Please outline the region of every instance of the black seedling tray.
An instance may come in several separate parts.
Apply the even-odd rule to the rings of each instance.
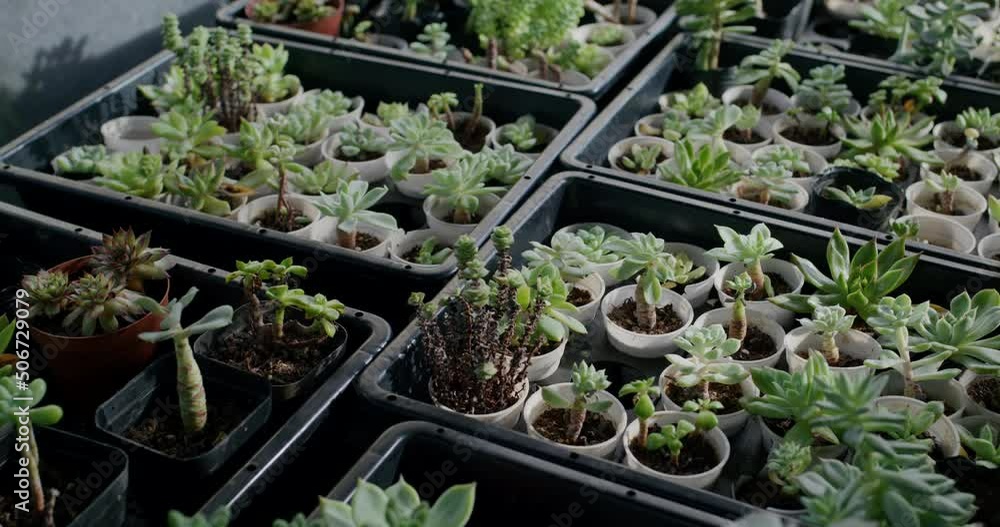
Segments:
[[[284,472],[289,472],[305,459],[303,452],[314,446],[313,435],[324,423],[331,427],[352,426],[346,416],[356,405],[348,388],[365,367],[390,340],[391,330],[386,320],[367,312],[348,308],[339,321],[348,335],[346,351],[331,369],[331,373],[307,395],[286,404],[275,404],[268,422],[213,477],[196,480],[171,481],[161,478],[157,480],[157,487],[168,491],[155,500],[136,500],[130,491],[129,525],[162,525],[168,509],[180,503],[192,503],[185,511],[189,513],[214,495],[236,500],[248,506]],[[101,243],[99,233],[0,202],[0,296],[5,299],[13,295],[23,274],[36,272],[67,260],[90,253],[90,247]],[[227,271],[176,257],[177,265],[170,271],[173,291],[181,294],[194,285],[200,289],[197,299],[184,314],[194,320],[222,302],[238,307],[242,302],[242,290],[238,285],[224,283]],[[60,427],[103,439],[94,427],[94,412],[66,414]],[[306,290],[337,298],[339,291],[336,281],[326,285],[309,278],[300,285]],[[50,402],[58,403],[73,394],[59,394],[57,385],[49,383]],[[346,265],[330,261],[320,267],[335,273],[348,273]],[[159,233],[155,225],[152,240],[155,246],[170,246]],[[328,458],[338,459],[330,454],[336,443],[324,442],[320,445]],[[158,352],[171,353],[170,345],[165,345]],[[350,464],[352,458],[339,461]]]
[[[378,285],[383,279],[401,283],[411,283],[428,291],[441,287],[455,271],[454,258],[439,266],[418,268],[386,258],[375,258],[329,244],[311,241],[147,199],[128,196],[91,185],[51,175],[50,160],[72,146],[101,143],[99,128],[104,122],[123,115],[154,114],[136,86],[157,82],[172,62],[173,54],[164,51],[0,149],[0,184],[13,181],[30,209],[101,231],[121,223],[115,202],[127,208],[131,225],[168,223],[184,226],[178,240],[160,238],[177,253],[214,266],[231,268],[235,259],[277,257],[282,255],[256,250],[259,243],[281,248],[281,254],[310,256],[317,261],[353,262],[362,277],[372,277]],[[296,43],[284,43],[291,56],[286,71],[299,76],[306,88],[328,88],[366,97],[366,108],[373,111],[378,100],[422,102],[435,92],[454,91],[464,103],[471,105],[474,83],[484,82],[485,113],[500,124],[511,123],[523,114],[533,114],[539,122],[561,130],[521,181],[503,196],[499,204],[481,221],[472,235],[480,244],[538,182],[594,112],[594,102],[573,94],[447,71],[441,68],[419,66]],[[392,193],[377,208],[396,216],[402,229],[411,230],[425,224],[420,201]],[[257,36],[257,41],[275,44],[275,40]],[[66,198],[53,200],[54,188]],[[356,282],[354,276],[341,282]]]
[[[470,525],[497,525],[500,518],[507,524],[517,523],[533,526],[604,526],[618,522],[634,525],[708,526],[728,524],[723,519],[687,506],[633,490],[610,479],[597,478],[568,469],[483,440],[478,434],[468,435],[425,422],[408,422],[391,427],[371,447],[327,497],[342,501],[349,500],[360,478],[384,488],[403,478],[419,492],[422,499],[432,502],[446,489],[457,484],[476,482],[475,505]]]
[[[606,153],[617,142],[633,135],[634,124],[643,117],[659,111],[658,98],[664,93],[691,88],[700,81],[691,68],[693,63],[684,36],[678,36],[599,114],[562,155],[563,164],[569,167],[642,184],[715,204],[721,204],[760,214],[805,224],[830,231],[836,226],[846,233],[866,238],[890,239],[891,235],[850,224],[831,221],[818,216],[767,206],[717,193],[703,191],[663,181],[657,176],[640,176],[609,166]],[[949,80],[943,85],[948,94],[947,104],[930,112],[938,116],[937,122],[946,121],[969,106],[989,106],[996,112],[1000,107],[1000,90],[978,89]],[[884,78],[900,72],[893,69],[844,60],[836,60],[846,66],[846,82],[856,98],[863,104]],[[720,63],[723,69],[738,65],[741,59],[768,47],[769,41],[756,37],[734,36],[725,38]],[[967,255],[929,244],[910,242],[912,249],[965,264],[998,269],[998,263],[972,254]],[[809,69],[829,63],[829,57],[797,47],[784,58],[803,75],[807,75]],[[728,71],[724,69],[713,77],[725,84]],[[790,93],[784,86],[778,88]]]
[[[689,243],[707,250],[722,244],[713,225],[725,225],[745,234],[755,224],[764,222],[785,248],[775,256],[787,260],[790,252],[809,259],[825,270],[825,254],[831,232],[796,222],[761,215],[592,174],[568,172],[553,176],[506,223],[513,231],[515,242],[512,252],[515,268],[522,263],[521,253],[531,247],[530,241],[547,242],[555,231],[564,226],[590,222],[608,223],[632,232],[651,232],[669,242]],[[467,417],[435,406],[427,393],[429,373],[419,358],[421,333],[417,324],[410,324],[364,372],[359,385],[363,397],[372,404],[408,419],[429,420],[598,477],[609,477],[634,490],[658,496],[730,518],[739,516],[750,506],[722,496],[740,474],[755,474],[764,465],[758,431],[753,422],[740,434],[730,440],[734,450],[714,493],[681,487],[627,468],[624,464],[573,453],[552,444],[531,438],[525,433],[482,424]],[[606,370],[612,383],[609,392],[616,393],[622,384],[638,378],[657,377],[667,365],[666,359],[635,359],[614,350],[607,341],[600,315],[588,325],[588,335],[572,335],[558,371],[543,383],[567,382],[572,364],[582,359]],[[988,272],[925,254],[902,290],[920,301],[927,299],[941,305],[962,290],[974,291],[1000,285],[1000,273]],[[489,242],[479,253],[489,266],[495,265],[496,253]],[[435,301],[441,306],[446,294],[456,290],[457,281],[452,281]],[[865,240],[847,236],[852,251],[856,251]],[[707,309],[718,306],[713,292]],[[622,401],[630,409],[630,401]],[[522,422],[516,430],[524,430]]]

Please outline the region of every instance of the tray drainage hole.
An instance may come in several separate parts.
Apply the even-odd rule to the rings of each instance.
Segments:
[[[397,396],[393,394],[391,394],[387,396],[387,400],[390,401],[395,401],[397,400]]]
[[[207,268],[207,273],[212,274],[213,274],[217,271],[216,270],[215,268],[209,268],[208,270]]]
[[[410,264],[404,266],[406,267],[403,267],[407,270],[412,270],[412,265],[408,265]]]
[[[247,471],[250,472],[255,472],[257,469],[258,468],[256,464],[249,464],[246,468]]]
[[[523,176],[522,179],[526,180],[530,180],[532,178],[529,176]]]
[[[729,202],[732,203],[736,203],[737,201],[737,199],[735,198],[729,198]]]
[[[127,201],[131,201],[132,200],[132,196],[126,196],[123,198]]]
[[[586,166],[587,169],[591,169],[595,167],[592,166],[594,165],[588,164]]]
[[[80,233],[84,230],[82,228],[78,227],[74,229],[74,232],[79,233]]]
[[[590,180],[592,180],[596,178],[597,177],[593,175],[589,175],[588,178]]]
[[[636,492],[633,490],[628,490],[626,494],[629,497],[634,497],[636,496]]]
[[[262,228],[258,230],[258,234],[263,235],[267,233],[267,230]]]
[[[579,458],[579,454],[575,452],[571,452],[570,454],[570,458],[574,460],[578,459]]]
[[[436,431],[437,433],[442,434],[446,431],[442,428],[437,428]]]
[[[359,311],[354,313],[354,316],[358,318],[362,318],[364,316],[364,312]]]
[[[731,212],[735,215],[740,215],[741,213],[742,212],[738,210],[734,210]]]

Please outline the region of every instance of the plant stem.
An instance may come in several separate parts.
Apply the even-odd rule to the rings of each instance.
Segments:
[[[340,247],[353,250],[357,248],[357,230],[345,231],[339,228],[336,229],[337,243]]]
[[[498,43],[496,38],[491,38],[488,40],[487,53],[487,66],[491,69],[496,70],[498,61],[499,52],[499,48]]]
[[[635,290],[634,298],[635,304],[635,315],[639,325],[644,328],[651,329],[655,326],[657,317],[654,305],[646,301],[645,296],[641,287],[637,286]]]
[[[903,396],[917,399],[922,391],[913,379],[913,369],[908,346],[908,330],[904,327],[896,329],[895,339],[898,353],[903,362],[902,367],[902,374],[904,382],[904,389]]]
[[[177,363],[177,390],[181,419],[186,433],[193,434],[200,432],[204,429],[207,421],[207,403],[202,376],[191,347],[187,335],[180,335],[174,338],[174,344]]]
[[[755,260],[747,271],[754,285],[754,292],[765,290],[766,275],[764,274],[760,260]]]
[[[411,169],[412,173],[419,174],[423,174],[429,172],[430,168],[430,159],[421,157],[416,159],[413,168]]]
[[[566,433],[569,444],[575,444],[577,441],[582,430],[586,417],[586,411],[583,400],[577,400],[569,411],[570,415],[567,432]]]
[[[741,293],[737,297],[733,307],[733,313],[728,332],[728,336],[742,341],[746,338],[748,330],[748,324],[746,315],[745,300],[745,293]]]
[[[629,25],[632,25],[636,23],[637,12],[637,8],[638,0],[629,0],[628,5],[628,15],[627,20]]]
[[[474,106],[472,115],[466,124],[464,132],[464,141],[468,146],[475,138],[475,132],[479,129],[481,120],[483,113],[483,86],[477,83],[474,87],[475,93]]]
[[[41,526],[45,524],[44,520],[46,515],[46,507],[44,489],[42,485],[37,444],[33,427],[29,423],[28,428],[28,449],[21,451],[21,456],[26,460],[31,490],[32,504],[31,502],[32,513]]]
[[[771,81],[771,77],[766,77],[761,79],[754,84],[750,99],[749,104],[757,108],[762,108],[762,105],[770,87]]]
[[[955,191],[947,191],[947,190],[936,194],[939,204],[941,213],[947,215],[954,215],[954,207]]]
[[[285,306],[284,306],[279,303],[275,309],[274,332],[275,340],[280,340],[284,337],[283,328],[285,318],[286,310]]]
[[[832,365],[839,363],[839,349],[836,342],[834,333],[823,333],[822,336],[822,345],[821,343],[822,352],[828,363]]]
[[[471,211],[465,209],[460,207],[456,207],[453,212],[453,223],[465,225],[473,223],[472,219],[472,215]]]
[[[706,400],[711,400],[711,393],[710,389],[711,383],[708,381],[703,381],[701,386],[702,394],[702,398]]]
[[[290,232],[292,224],[291,211],[287,202],[286,203],[287,181],[287,173],[283,165],[279,165],[279,185],[276,209],[277,215],[277,221],[281,221],[282,216],[281,216],[283,209],[286,213],[286,227]]]
[[[646,419],[639,418],[639,423],[638,440],[640,445],[644,448],[646,448],[648,433],[648,423]]]

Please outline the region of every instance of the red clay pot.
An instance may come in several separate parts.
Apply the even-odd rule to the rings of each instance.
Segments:
[[[345,6],[344,0],[329,0],[326,4],[338,4],[331,15],[322,19],[313,22],[305,23],[277,24],[336,37],[339,35]],[[253,19],[252,15],[255,7],[259,0],[252,0],[245,6],[245,17]]]
[[[43,359],[42,370],[45,377],[56,385],[61,393],[72,394],[73,399],[81,398],[88,402],[101,402],[115,393],[152,361],[157,344],[140,341],[137,336],[144,332],[160,330],[161,315],[148,314],[114,333],[83,337],[72,337],[50,334],[36,327],[30,328],[30,335],[36,346],[31,355]],[[61,271],[73,276],[84,269],[91,256],[85,256],[59,264],[49,271]],[[170,281],[167,277],[161,305],[166,305],[169,299]]]

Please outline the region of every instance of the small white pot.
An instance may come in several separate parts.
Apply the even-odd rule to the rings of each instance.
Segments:
[[[671,305],[679,319],[684,322],[682,326],[670,333],[653,335],[632,332],[612,322],[609,317],[612,310],[634,296],[636,285],[627,285],[614,290],[606,294],[601,304],[601,311],[608,338],[613,347],[617,350],[628,355],[639,358],[658,358],[672,352],[676,349],[675,338],[681,335],[692,324],[694,311],[690,304],[685,298],[673,291],[664,289],[658,307]]]
[[[772,258],[762,262],[762,270],[766,273],[777,274],[783,278],[791,288],[790,293],[796,294],[800,292],[804,284],[804,277],[796,266],[786,261]],[[795,313],[779,307],[767,300],[761,301],[746,301],[748,310],[756,311],[775,321],[785,328],[791,327],[795,319]],[[734,298],[724,292],[725,283],[746,270],[745,265],[738,262],[728,264],[722,268],[715,278],[715,288],[719,299],[725,307],[734,303]]]
[[[301,151],[294,156],[293,160],[294,162],[311,168],[320,163],[323,159],[323,146],[330,134],[329,128],[324,131],[322,138],[311,144],[303,146]]]
[[[836,445],[827,444],[822,446],[812,446],[813,456],[818,459],[837,459],[842,457],[847,451],[847,446],[842,444]],[[757,424],[761,433],[761,441],[765,452],[769,452],[779,443],[783,440],[783,437],[778,435],[771,429],[766,424],[763,418],[757,418]]]
[[[696,267],[705,267],[705,273],[698,281],[683,286],[683,295],[689,302],[694,309],[699,309],[704,305],[714,285],[714,278],[720,268],[718,260],[707,255],[705,250],[698,246],[682,243],[665,243],[664,247],[665,251],[673,254],[684,253],[690,258]]]
[[[741,360],[733,360],[747,368],[756,368],[773,367],[779,362],[785,349],[786,332],[777,322],[759,312],[748,309],[746,310],[748,326],[755,327],[770,337],[775,344],[775,349],[774,353],[762,359],[745,361]],[[733,306],[729,306],[711,310],[698,317],[693,324],[696,327],[707,327],[715,324],[719,324],[725,327],[731,322],[733,314]]]
[[[373,236],[381,240],[377,246],[358,252],[364,254],[382,258],[387,257],[390,249],[402,235],[402,229],[388,229],[367,224],[359,223],[357,227],[358,232]],[[332,245],[337,245],[337,234],[338,222],[336,218],[330,217],[324,217],[315,224],[310,233],[310,239]]]
[[[489,414],[472,414],[462,413],[460,414],[483,424],[488,424],[510,429],[514,427],[518,422],[529,393],[529,384],[525,381],[520,390],[520,394],[516,402],[508,408]],[[460,413],[437,402],[433,388],[433,381],[429,381],[428,386],[430,396],[435,405],[445,410],[457,413]]]
[[[793,182],[804,188],[807,192],[811,191],[813,185],[816,179],[816,175],[826,169],[828,165],[827,161],[824,157],[809,149],[801,146],[788,145],[784,145],[803,153],[805,160],[809,165],[809,169],[812,175],[808,177],[798,177],[792,178]],[[769,145],[757,150],[753,152],[752,157],[755,162],[769,151],[777,147],[777,145]]]
[[[785,358],[790,372],[796,372],[804,369],[808,359],[798,355],[800,351],[813,349],[820,350],[822,337],[803,327],[799,327],[787,332],[785,343]],[[863,332],[852,329],[835,337],[840,354],[849,357],[863,359],[878,359],[883,349],[875,338]],[[831,371],[836,371],[849,376],[862,378],[873,374],[873,370],[864,365],[853,367],[831,367]]]
[[[662,138],[649,136],[643,136],[639,137],[632,137],[624,139],[616,143],[609,149],[607,157],[609,164],[613,169],[625,171],[625,169],[619,165],[619,160],[627,154],[631,149],[633,145],[639,145],[643,146],[658,145],[668,161],[672,157],[674,150],[674,144]],[[651,175],[652,176],[656,174],[655,167]]]
[[[726,436],[731,437],[741,432],[749,420],[749,413],[742,408],[735,412],[722,414],[717,414],[718,422],[718,427]],[[658,405],[662,410],[682,412],[683,400],[678,404],[667,396],[666,383],[676,370],[676,366],[672,365],[662,371],[658,379],[658,386],[663,395],[659,398]],[[744,397],[757,397],[760,393],[749,376],[739,384]]]
[[[159,121],[157,117],[143,116],[125,116],[105,122],[100,129],[105,146],[114,153],[142,152],[146,150],[154,154],[159,152],[165,140],[156,135],[151,128],[152,124]]]
[[[969,213],[965,214],[949,216],[934,212],[923,205],[934,201],[934,192],[925,181],[918,181],[907,188],[905,194],[907,201],[907,211],[908,215],[925,216],[934,216],[952,220],[960,224],[971,232],[973,232],[988,208],[988,204],[986,198],[974,189],[963,185],[959,187],[955,194],[955,207]]]
[[[360,121],[361,116],[363,113],[365,105],[365,101],[363,97],[357,96],[351,99],[352,105],[351,110],[344,114],[330,119],[329,124],[329,130],[340,130],[348,123]],[[296,104],[306,101],[309,97],[324,91],[320,89],[313,89],[305,92],[299,96],[295,103]]]
[[[934,215],[908,215],[900,217],[897,221],[912,220],[917,223],[919,229],[917,237],[920,241],[949,249],[965,254],[971,253],[976,249],[977,241],[975,235],[968,229],[953,219],[935,213]]]
[[[644,133],[642,132],[642,128],[646,126],[651,126],[659,129],[662,124],[665,113],[655,113],[646,116],[637,121],[633,127],[633,134],[637,137],[655,137],[662,138],[662,135],[655,135]]]
[[[977,252],[980,257],[988,259],[993,259],[995,256],[1000,255],[1000,233],[995,233],[986,236],[979,241]]]
[[[966,166],[981,177],[979,180],[971,181],[963,181],[962,185],[966,186],[984,195],[988,195],[992,186],[998,175],[998,169],[996,164],[988,158],[978,153],[970,153],[967,160]],[[921,167],[921,175],[922,179],[927,179],[929,173],[940,173],[940,169],[932,169],[924,163]],[[960,155],[956,152],[943,152],[938,154],[946,164]]]
[[[524,406],[523,416],[527,431],[530,436],[556,445],[571,452],[589,455],[600,458],[613,459],[621,437],[627,427],[627,414],[625,408],[619,400],[607,391],[600,391],[595,394],[597,401],[611,401],[611,407],[603,414],[615,425],[616,433],[614,437],[598,444],[583,446],[566,445],[549,439],[537,432],[532,424],[549,408],[542,396],[542,389],[538,389],[530,396]],[[558,395],[571,402],[574,398],[571,382],[550,385],[544,388],[552,390]]]
[[[408,232],[396,243],[390,245],[389,250],[391,259],[420,269],[431,269],[438,266],[417,264],[404,259],[403,256],[415,248],[420,247],[429,237],[435,237],[435,233],[430,229],[422,229]],[[442,243],[438,239],[439,245]]]
[[[939,155],[946,154],[958,155],[962,150],[962,147],[956,147],[944,139],[946,136],[954,134],[963,135],[963,132],[954,120],[941,122],[933,127],[933,134],[935,138],[933,144],[935,153]],[[1000,147],[988,150],[977,150],[978,153],[990,159],[994,153],[1000,153]]]
[[[1000,427],[1000,413],[990,410],[972,397],[968,395],[967,389],[973,382],[981,377],[986,377],[985,375],[977,374],[971,371],[967,371],[960,377],[959,382],[963,387],[966,401],[965,414],[969,416],[982,416],[998,427]]]
[[[589,303],[583,306],[579,306],[575,312],[567,312],[568,315],[584,324],[589,323],[596,315],[606,290],[606,285],[603,279],[599,273],[595,272],[577,281],[570,284],[574,287],[583,289],[589,292],[593,300]]]
[[[422,174],[408,173],[404,179],[398,181],[393,179],[393,183],[396,190],[405,196],[411,198],[425,198],[423,191],[426,186],[433,182],[432,171]],[[391,174],[392,169],[404,156],[403,152],[390,150],[386,155],[384,159],[386,164],[387,173]],[[454,163],[455,159],[447,159],[443,162],[448,166]]]
[[[931,436],[945,458],[957,457],[961,449],[961,442],[956,428],[948,417],[942,416],[928,429],[927,434]],[[925,407],[926,403],[911,398],[899,396],[883,396],[875,399],[874,403],[876,407],[885,409],[895,414],[901,414],[905,412],[914,413]]]
[[[488,129],[484,145],[490,145],[490,139],[496,132],[498,126],[492,118],[491,118],[484,115],[480,117],[480,122],[486,125]],[[466,120],[472,118],[473,114],[470,112],[465,112],[459,111],[452,114],[456,126],[460,130],[452,132],[456,135],[456,141]]]
[[[797,147],[812,151],[821,156],[827,160],[833,160],[840,153],[843,143],[839,140],[832,144],[828,145],[815,146],[798,143],[787,138],[783,134],[784,131],[799,125],[799,121],[790,117],[784,116],[773,123],[773,133],[774,141],[778,144]],[[842,126],[838,125],[833,125],[830,130],[835,137],[842,138],[846,135]],[[802,126],[824,126],[815,122],[815,118],[803,116],[802,120]]]
[[[422,207],[427,219],[428,226],[434,233],[441,243],[452,246],[462,235],[471,233],[477,227],[479,223],[467,224],[457,224],[448,222],[443,219],[452,210],[446,201],[440,200],[433,196],[429,196],[424,201]],[[484,218],[500,202],[500,198],[494,195],[481,196],[479,215]]]
[[[278,201],[278,194],[272,194],[254,199],[232,213],[229,218],[241,223],[252,225],[257,218],[267,211],[276,208]],[[311,239],[312,231],[320,220],[321,213],[307,196],[295,194],[286,194],[286,202],[292,207],[296,208],[312,221],[309,225],[288,233],[293,236]]]
[[[791,99],[783,93],[774,89],[770,88],[764,98],[764,104],[768,105],[778,110],[777,114],[762,115],[760,119],[765,126],[773,124],[776,120],[787,112],[792,106]],[[741,106],[748,104],[753,90],[753,85],[740,85],[731,87],[725,90],[721,97],[722,104],[731,104]]]
[[[358,173],[360,179],[370,183],[376,183],[386,178],[389,173],[386,162],[386,155],[384,154],[378,158],[361,162],[347,161],[338,159],[335,155],[341,144],[339,133],[335,133],[322,144],[321,151],[323,159],[328,160],[335,165],[346,166]],[[375,133],[381,137],[388,139],[388,134],[377,132]]]
[[[651,9],[640,5],[636,9],[636,24],[629,24],[625,23],[628,15],[626,9],[619,15],[623,26],[631,30],[636,37],[640,36],[644,32],[659,19],[657,13]],[[610,4],[604,4],[603,7],[609,11],[613,12],[614,6]]]
[[[531,357],[527,368],[527,377],[530,382],[537,382],[546,379],[555,373],[559,366],[565,351],[569,339],[565,339],[554,349],[544,354]]]
[[[284,100],[271,103],[257,103],[255,105],[259,119],[263,120],[274,115],[287,113],[295,103],[303,94],[303,89],[301,85],[296,93]]]
[[[611,46],[602,46],[598,45],[598,47],[607,51],[617,56],[624,52],[628,47],[632,45],[636,38],[635,34],[627,28],[618,24],[604,23],[584,24],[571,30],[570,36],[574,40],[582,44],[588,44],[588,40],[593,32],[603,27],[614,26],[622,27],[623,42],[617,45]]]
[[[696,489],[704,489],[712,486],[718,479],[730,456],[731,448],[728,438],[717,428],[706,432],[706,439],[715,450],[720,461],[716,466],[704,473],[688,475],[673,475],[662,473],[644,465],[632,454],[630,444],[639,434],[639,420],[633,420],[627,427],[622,439],[626,455],[627,466],[641,472],[661,478],[669,482]],[[693,422],[693,416],[687,413],[666,411],[654,413],[647,421],[650,428],[654,425],[663,426],[674,424],[683,419]]]
[[[945,416],[953,421],[963,416],[966,405],[965,389],[956,379],[949,380],[930,380],[917,383],[923,390],[929,400],[940,401],[955,411]],[[878,377],[887,377],[888,381],[882,395],[903,396],[904,384],[902,376],[894,370],[889,370],[878,374]]]
[[[558,131],[554,128],[542,124],[536,123],[535,128],[535,135],[543,137],[541,143],[547,147],[554,139],[558,135]],[[513,125],[513,123],[503,125],[497,128],[490,138],[490,143],[494,149],[499,149],[505,144],[510,144],[502,142],[503,135],[507,129]],[[537,153],[528,153],[518,151],[518,153],[532,160],[537,160],[542,154],[541,152]]]

